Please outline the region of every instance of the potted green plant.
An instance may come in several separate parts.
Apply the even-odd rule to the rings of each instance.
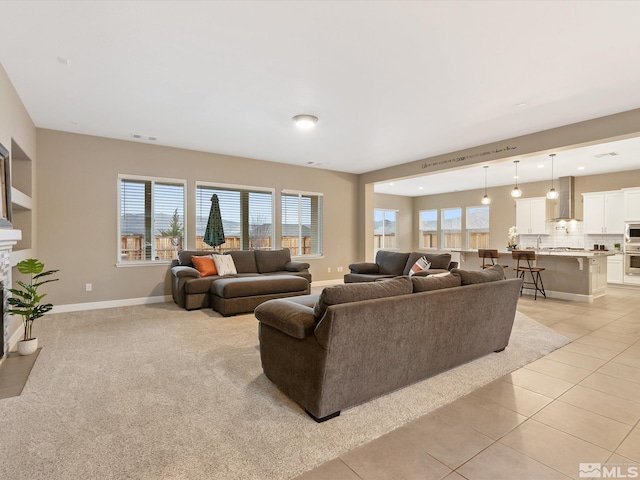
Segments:
[[[54,307],[51,303],[41,303],[42,299],[47,295],[38,293],[38,288],[44,284],[59,280],[55,278],[44,279],[42,279],[59,271],[55,270],[44,271],[44,264],[36,259],[28,259],[20,261],[16,266],[19,272],[26,275],[30,275],[30,283],[26,283],[20,280],[16,282],[21,288],[15,288],[7,289],[13,294],[7,301],[11,307],[8,311],[9,314],[22,316],[24,324],[24,339],[18,342],[18,352],[22,355],[28,355],[34,353],[38,347],[37,338],[33,337],[32,332],[33,322],[38,318],[43,316]]]

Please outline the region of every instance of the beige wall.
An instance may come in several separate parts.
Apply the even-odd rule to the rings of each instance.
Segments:
[[[490,248],[505,250],[507,243],[507,233],[509,228],[515,224],[515,201],[510,195],[512,186],[488,188],[487,192],[492,201],[490,207]],[[623,188],[640,186],[640,169],[630,171],[598,175],[575,177],[574,190],[575,214],[578,219],[582,220],[582,212],[583,208],[582,193],[616,190]],[[416,197],[414,201],[414,220],[413,224],[417,225],[420,210],[459,207],[463,207],[463,225],[466,207],[480,205],[480,200],[484,193],[484,189],[465,191],[445,194]],[[520,188],[523,192],[522,198],[544,197],[549,188],[549,181],[520,184]],[[418,249],[418,231],[413,236],[413,249]]]
[[[403,164],[362,174],[359,178],[358,212],[360,225],[373,215],[374,197],[367,194],[373,183],[390,181],[424,175],[447,169],[467,167],[474,164],[491,162],[497,160],[516,159],[531,155],[548,153],[615,140],[640,136],[640,108],[620,113],[500,141]],[[373,257],[373,244],[366,231],[358,237],[358,261]],[[500,223],[511,223],[501,220]]]
[[[48,298],[57,305],[159,296],[171,294],[167,265],[116,267],[117,247],[117,174],[130,174],[187,180],[188,212],[195,212],[195,181],[201,181],[252,186],[273,187],[276,191],[276,205],[279,205],[279,193],[283,188],[324,193],[324,257],[308,259],[314,281],[341,278],[343,274],[336,271],[340,265],[345,271],[356,255],[357,220],[355,206],[357,202],[357,176],[329,171],[247,159],[47,130],[38,130],[38,150],[40,154],[40,165],[37,171],[39,254],[48,267],[60,269],[60,281],[50,285]],[[188,248],[194,248],[195,227],[192,213],[187,219]],[[85,283],[92,283],[93,291],[85,292]]]
[[[36,162],[36,129],[32,121],[13,86],[1,64],[0,67],[0,143],[12,153],[12,141],[19,145],[24,152],[31,159],[32,167],[35,168]],[[12,316],[6,318],[8,338],[19,334],[18,330],[22,328],[22,319],[18,316]],[[14,267],[12,273],[14,280],[21,277]],[[35,217],[35,212],[32,212],[30,219]],[[32,188],[32,197],[36,197]],[[0,341],[4,333],[0,332]]]

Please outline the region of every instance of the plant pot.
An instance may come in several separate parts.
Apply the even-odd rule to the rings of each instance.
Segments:
[[[18,341],[17,348],[19,355],[28,355],[32,354],[37,350],[38,346],[38,338],[32,338],[34,339],[24,340]]]

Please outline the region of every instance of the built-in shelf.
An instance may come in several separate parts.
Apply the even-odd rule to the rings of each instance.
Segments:
[[[32,203],[33,203],[31,198],[14,187],[12,187],[11,192],[11,199],[14,212],[16,209],[23,210],[32,210]]]
[[[32,258],[34,254],[33,236],[34,232],[34,216],[33,211],[35,207],[33,199],[33,163],[27,154],[13,139],[11,145],[11,196],[12,216],[11,221],[13,228],[21,232],[21,237],[13,248],[11,256],[11,264],[15,265],[23,259]]]

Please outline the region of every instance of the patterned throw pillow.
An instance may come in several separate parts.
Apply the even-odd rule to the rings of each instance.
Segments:
[[[238,274],[237,273],[232,255],[215,255],[213,259],[219,276],[232,275]]]
[[[431,264],[424,256],[417,260],[411,268],[409,272],[409,276],[411,276],[418,272],[422,271],[427,270],[430,268]]]
[[[203,256],[192,256],[192,262],[194,266],[199,272],[201,277],[211,276],[217,274],[217,270],[212,255],[207,255]]]

